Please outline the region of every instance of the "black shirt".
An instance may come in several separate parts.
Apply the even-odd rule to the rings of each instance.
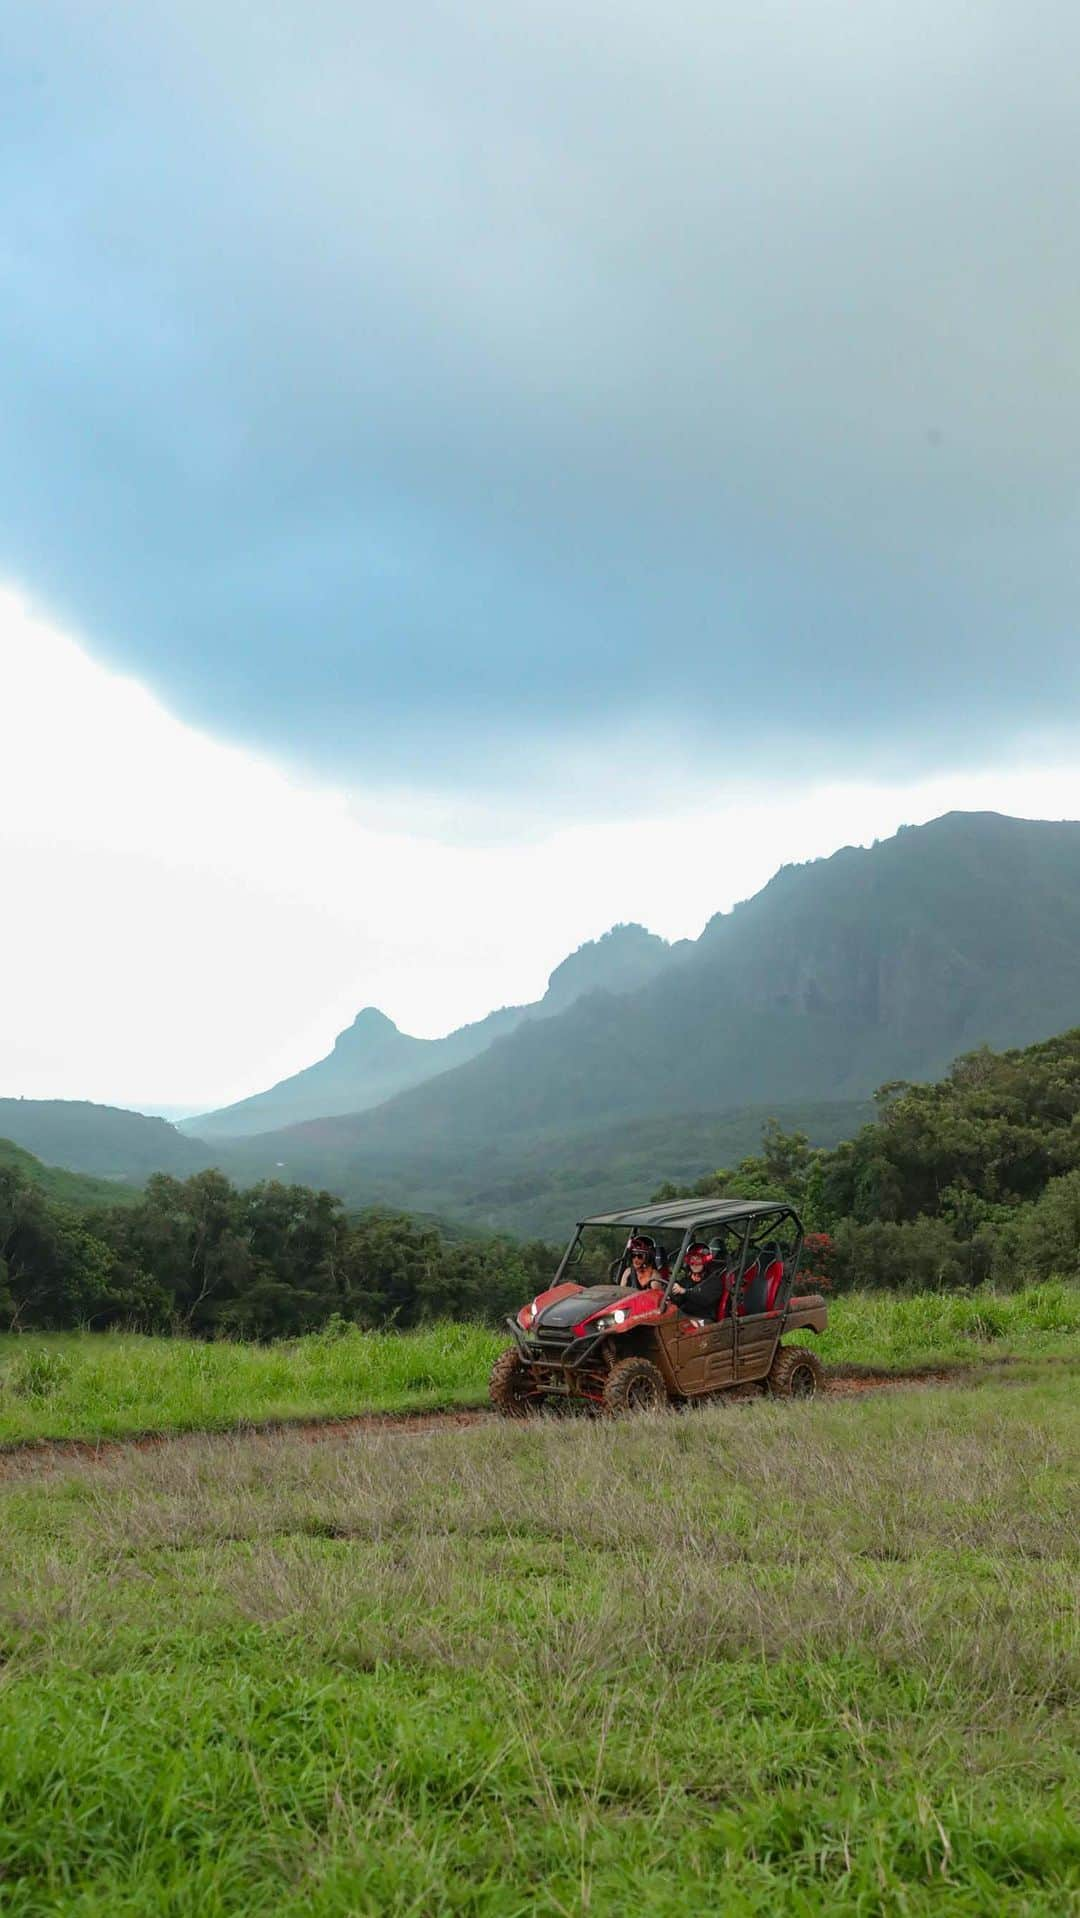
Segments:
[[[718,1264],[713,1270],[707,1268],[701,1279],[688,1285],[682,1294],[671,1294],[673,1301],[680,1311],[691,1317],[708,1319],[714,1316],[717,1307],[723,1297],[731,1274],[722,1265]]]

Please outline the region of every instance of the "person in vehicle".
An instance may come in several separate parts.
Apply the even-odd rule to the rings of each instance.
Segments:
[[[688,1248],[683,1261],[683,1276],[672,1286],[671,1297],[680,1311],[691,1317],[706,1319],[715,1317],[719,1306],[725,1302],[730,1286],[730,1274],[723,1256],[714,1255],[709,1246],[698,1241]]]
[[[651,1288],[658,1289],[662,1286],[664,1275],[658,1267],[658,1254],[655,1242],[645,1234],[630,1238],[627,1248],[627,1262],[618,1279],[618,1285],[626,1287],[635,1287],[642,1290]]]

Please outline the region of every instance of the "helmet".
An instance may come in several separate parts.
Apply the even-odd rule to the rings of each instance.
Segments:
[[[655,1252],[655,1241],[647,1235],[635,1235],[630,1238],[627,1248],[628,1253],[632,1256],[636,1253],[652,1256]]]
[[[684,1263],[688,1263],[692,1259],[702,1259],[707,1261],[713,1256],[710,1247],[703,1242],[693,1242],[688,1248],[684,1256]]]

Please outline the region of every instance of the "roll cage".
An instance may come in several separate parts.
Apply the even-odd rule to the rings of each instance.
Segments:
[[[584,1233],[591,1228],[627,1227],[627,1242],[636,1235],[678,1230],[681,1235],[678,1252],[665,1281],[660,1301],[666,1307],[683,1269],[688,1248],[697,1241],[723,1234],[737,1246],[730,1297],[732,1314],[736,1309],[744,1280],[753,1263],[752,1252],[784,1242],[784,1227],[790,1227],[792,1241],[783,1256],[784,1278],[777,1308],[787,1303],[797,1271],[804,1237],[802,1222],[793,1206],[783,1201],[732,1201],[699,1199],[651,1206],[579,1221],[551,1283],[554,1288],[569,1278],[579,1244],[584,1252]]]

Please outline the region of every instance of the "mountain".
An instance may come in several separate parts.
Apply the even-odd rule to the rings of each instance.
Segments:
[[[867,1098],[883,1081],[937,1079],[957,1055],[985,1043],[999,1050],[1032,1044],[1080,1024],[1080,824],[1012,820],[991,814],[952,814],[866,849],[846,848],[827,859],[783,868],[758,895],[710,921],[698,941],[669,946],[637,926],[617,928],[558,967],[537,1006],[507,1009],[438,1042],[411,1039],[369,1007],[322,1062],[282,1084],[321,1105],[336,1075],[340,1098],[380,1098],[366,1110],[330,1111],[255,1136],[202,1143],[160,1120],[81,1102],[0,1100],[0,1132],[48,1163],[136,1183],[159,1168],[184,1176],[212,1162],[239,1180],[275,1177],[328,1186],[354,1204],[380,1200],[507,1230],[558,1233],[577,1210],[631,1201],[663,1179],[681,1183],[754,1150],[764,1117],[806,1130],[815,1144],[830,1144],[861,1124]]]
[[[545,1018],[564,1011],[587,993],[599,990],[622,993],[639,989],[667,970],[673,960],[683,957],[692,947],[692,941],[683,940],[672,946],[637,923],[618,924],[596,941],[587,942],[567,958],[551,973],[544,997],[536,1007],[527,1009]]]
[[[440,1040],[424,1040],[404,1033],[376,1007],[366,1007],[358,1013],[352,1025],[339,1034],[329,1055],[277,1084],[228,1107],[185,1119],[179,1129],[187,1135],[213,1141],[249,1136],[306,1119],[365,1110],[443,1070],[465,1062],[486,1047],[499,1032],[511,1030],[521,1015],[520,1008],[507,1008],[474,1025],[464,1027]]]
[[[680,950],[635,924],[614,927],[599,940],[588,942],[555,968],[543,999],[534,1005],[503,1008],[438,1040],[425,1040],[405,1034],[377,1008],[367,1006],[338,1038],[328,1056],[268,1089],[228,1107],[184,1120],[180,1129],[189,1136],[212,1141],[251,1136],[310,1119],[361,1112],[474,1058],[530,1017],[552,1017],[589,991],[604,989],[617,992],[636,989],[655,977]]]
[[[50,1198],[78,1211],[99,1210],[103,1207],[134,1203],[139,1196],[136,1188],[110,1180],[91,1177],[46,1164],[10,1140],[0,1137],[0,1173],[11,1171],[19,1175],[22,1180],[38,1187]]]
[[[328,1187],[354,1208],[379,1203],[470,1230],[561,1240],[572,1220],[648,1197],[660,1182],[687,1183],[759,1151],[764,1123],[773,1117],[787,1130],[804,1130],[814,1145],[833,1147],[875,1117],[871,1100],[739,1108],[721,1113],[700,1111],[581,1122],[498,1137],[422,1136],[413,1141],[394,1130],[384,1141],[367,1137],[358,1152],[352,1126],[337,1120],[295,1128],[232,1146],[226,1170],[241,1182],[267,1176]],[[268,1151],[286,1156],[269,1161]]]
[[[710,921],[701,937],[634,991],[591,990],[544,1018],[528,1017],[473,1059],[363,1115],[329,1118],[249,1142],[238,1164],[252,1177],[285,1168],[286,1177],[330,1183],[352,1200],[408,1186],[429,1202],[432,1188],[481,1189],[495,1165],[517,1182],[515,1203],[524,1217],[544,1141],[561,1153],[564,1171],[587,1159],[602,1167],[620,1124],[648,1120],[658,1141],[690,1113],[716,1116],[863,1101],[885,1080],[938,1078],[956,1055],[985,1042],[997,1048],[1028,1044],[1080,1023],[1080,826],[955,813],[865,849],[847,848],[824,860],[783,868],[758,895]]]
[[[83,1174],[139,1184],[154,1171],[165,1171],[182,1178],[211,1164],[215,1154],[199,1142],[186,1140],[168,1122],[118,1108],[81,1101],[14,1099],[0,1099],[0,1135],[54,1168],[64,1167]]]

